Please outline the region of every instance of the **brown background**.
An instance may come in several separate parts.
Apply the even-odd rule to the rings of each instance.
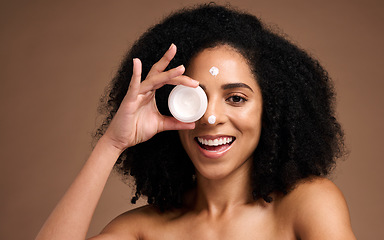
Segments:
[[[136,1],[42,1],[0,1],[0,150],[0,191],[0,239],[32,239],[83,164],[91,150],[91,133],[97,125],[97,105],[105,87],[116,71],[125,52],[136,38],[147,28],[175,9],[202,1],[171,0],[167,1],[144,0]],[[242,0],[231,3],[263,18],[265,22],[278,26],[294,41],[320,59],[335,81],[338,97],[338,116],[344,127],[350,154],[346,161],[341,161],[333,178],[344,193],[350,207],[353,229],[359,239],[384,239],[383,147],[383,130],[384,113],[382,93],[384,85],[383,46],[384,2],[371,0],[273,1]],[[116,215],[131,208],[129,202],[132,190],[120,182],[117,176],[112,176],[103,195],[90,228],[90,235],[95,234]]]

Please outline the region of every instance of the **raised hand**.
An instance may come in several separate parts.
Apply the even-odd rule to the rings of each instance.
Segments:
[[[166,71],[164,71],[176,53],[176,47],[173,43],[169,49],[159,61],[152,67],[145,80],[141,83],[141,75],[142,65],[140,59],[133,59],[133,74],[128,91],[111,123],[103,137],[110,139],[114,146],[122,151],[129,147],[145,141],[149,139],[159,132],[169,130],[194,129],[195,123],[182,123],[172,117],[164,116],[160,114],[157,108],[155,100],[155,91],[166,84],[181,85],[196,87],[198,86],[198,82],[182,74],[184,73],[185,69],[183,65]]]

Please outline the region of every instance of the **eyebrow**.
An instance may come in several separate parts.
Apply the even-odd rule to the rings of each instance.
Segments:
[[[253,92],[254,92],[250,86],[244,83],[227,83],[229,84],[225,84],[220,87],[224,90],[236,88],[246,88],[252,91]],[[205,86],[200,84],[200,87],[204,90],[206,90],[206,87]]]

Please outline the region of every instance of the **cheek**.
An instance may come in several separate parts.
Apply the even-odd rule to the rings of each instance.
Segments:
[[[232,113],[231,116],[233,120],[239,127],[240,128],[248,128],[253,129],[258,128],[261,122],[262,108],[257,106],[257,107],[239,109],[238,111]]]
[[[184,147],[186,136],[186,132],[181,130],[178,131],[178,132],[180,140],[183,146]]]
[[[189,151],[187,151],[191,148],[189,147],[192,143],[189,141],[188,135],[189,137],[189,133],[188,130],[180,130],[179,132],[178,130],[180,140],[183,147],[188,154],[189,154]]]
[[[257,107],[247,109],[243,109],[237,113],[232,116],[233,121],[232,121],[236,128],[241,132],[243,136],[247,137],[247,141],[253,145],[257,145],[258,143],[261,131],[262,124],[262,111],[261,107],[257,106]]]

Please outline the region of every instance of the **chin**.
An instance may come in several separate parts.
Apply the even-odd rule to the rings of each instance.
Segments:
[[[242,176],[250,174],[251,168],[252,158],[247,158],[249,159],[244,161],[238,165],[230,165],[223,163],[225,162],[220,163],[216,163],[215,166],[208,166],[205,164],[201,164],[197,165],[195,164],[196,171],[198,176],[205,179],[210,180],[222,180],[227,178],[231,178],[237,175]]]

